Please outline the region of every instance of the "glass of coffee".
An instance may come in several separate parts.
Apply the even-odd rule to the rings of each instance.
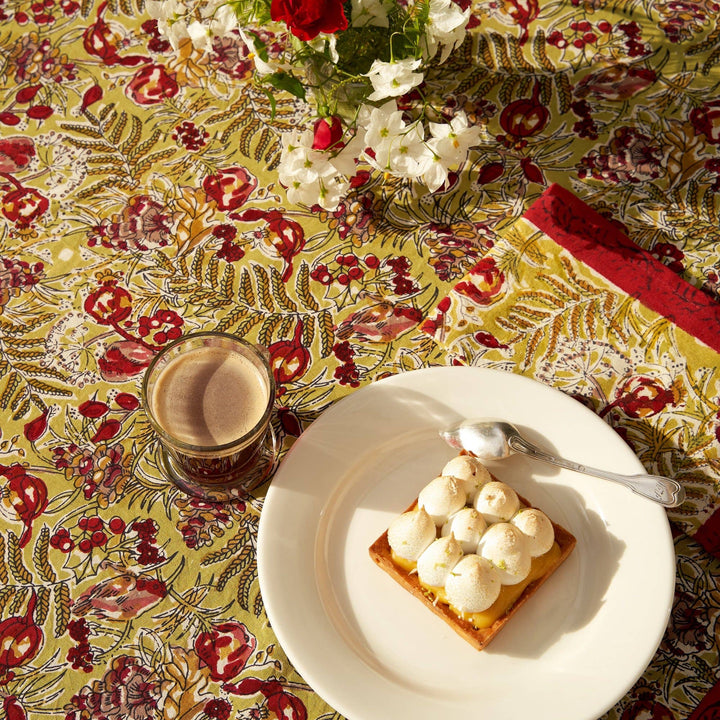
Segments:
[[[184,492],[207,501],[222,502],[242,498],[246,492],[262,484],[272,469],[276,453],[276,441],[271,422],[275,393],[275,383],[266,350],[226,333],[214,332],[199,332],[184,336],[164,348],[154,357],[145,374],[142,389],[142,401],[149,420],[159,439],[157,458],[159,468]]]

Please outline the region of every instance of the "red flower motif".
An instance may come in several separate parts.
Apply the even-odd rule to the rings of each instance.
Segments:
[[[219,210],[228,211],[235,210],[244,205],[258,184],[258,180],[243,167],[236,166],[220,169],[216,174],[207,176],[203,181],[203,187],[209,199],[215,201]]]
[[[139,70],[126,86],[125,91],[126,95],[138,105],[145,106],[159,104],[179,93],[179,87],[174,73],[169,73],[163,65],[153,65],[146,66]]]
[[[100,287],[89,295],[84,302],[84,309],[100,324],[114,326],[128,318],[132,311],[132,299],[130,293],[117,285],[117,279],[111,276],[102,278]]]
[[[78,410],[83,417],[90,418],[100,418],[109,412],[110,408],[106,403],[98,401],[90,400],[81,404],[78,408]]]
[[[469,274],[471,280],[463,280],[454,287],[454,292],[466,297],[478,305],[489,305],[493,303],[501,291],[505,280],[504,273],[497,268],[494,258],[484,258],[476,264]]]
[[[109,440],[116,436],[121,431],[121,423],[115,419],[109,419],[102,423],[91,440],[93,443],[97,443]]]
[[[603,99],[613,101],[621,101],[626,100],[638,94],[654,83],[657,77],[655,71],[647,68],[637,67],[620,63],[615,65],[592,73],[584,78],[577,86],[574,91],[574,95],[580,99],[590,95]]]
[[[49,201],[40,193],[33,189],[20,187],[5,194],[0,201],[2,214],[11,222],[16,224],[20,228],[27,228],[36,220],[40,218],[49,208]]]
[[[281,276],[284,283],[288,280],[292,271],[292,260],[305,246],[305,237],[303,228],[299,223],[285,218],[281,211],[275,210],[266,211],[251,209],[232,216],[234,219],[252,222],[262,219],[268,222],[268,231],[267,240],[285,262],[285,267]]]
[[[34,591],[30,598],[25,615],[9,617],[0,623],[0,675],[5,675],[11,669],[21,666],[36,656],[42,645],[44,638],[42,630],[34,621],[34,612],[37,600]]]
[[[211,630],[200,632],[195,640],[194,647],[199,658],[209,667],[211,678],[216,681],[226,681],[230,680],[239,674],[256,648],[256,640],[244,624],[234,621],[226,621],[213,626]]]
[[[16,696],[10,695],[3,698],[3,709],[5,712],[7,720],[27,720],[27,716],[24,709],[18,702]]]
[[[477,331],[473,337],[477,342],[486,347],[496,349],[507,349],[509,346],[500,342],[493,334],[485,331]]]
[[[122,408],[129,411],[134,410],[138,408],[140,403],[137,397],[131,394],[127,393],[120,393],[115,397],[115,402]]]
[[[35,145],[32,139],[21,136],[11,136],[6,138],[0,138],[0,173],[6,173],[11,174],[19,171],[25,168],[36,155]]]
[[[677,389],[672,386],[668,389],[656,378],[641,375],[637,375],[628,378],[620,384],[616,392],[616,399],[602,410],[600,415],[604,416],[614,407],[620,408],[629,418],[646,418],[657,414],[669,405],[674,407],[680,399]]]
[[[128,570],[122,570],[116,576],[103,580],[78,597],[73,606],[73,613],[80,618],[90,614],[100,618],[126,621],[138,616],[160,602],[167,594],[167,588],[164,582],[153,577],[137,574]]]
[[[293,35],[304,41],[311,40],[321,33],[332,34],[347,28],[348,23],[343,10],[343,2],[339,0],[272,0],[271,7],[271,17],[273,21],[285,23]]]
[[[509,104],[502,112],[500,116],[500,126],[510,135],[523,138],[538,134],[546,126],[550,116],[549,110],[540,100],[540,85],[536,82],[530,99],[522,98]]]
[[[232,694],[243,696],[249,696],[261,693],[265,699],[267,710],[283,720],[307,720],[307,709],[298,697],[284,690],[281,683],[277,680],[263,680],[253,677],[249,677],[236,684],[225,683],[222,688]]]
[[[48,425],[47,421],[48,417],[48,413],[47,410],[33,420],[25,424],[24,429],[24,437],[30,442],[34,442],[40,438],[44,434],[47,429]]]
[[[299,320],[293,339],[277,341],[267,348],[270,355],[270,363],[276,383],[281,384],[290,383],[305,373],[310,365],[310,352],[302,345],[302,334],[303,326]]]
[[[32,531],[32,524],[34,520],[41,516],[47,507],[47,487],[43,480],[27,473],[25,468],[17,463],[10,466],[0,466],[0,475],[7,478],[8,482],[3,491],[3,495],[13,508],[24,526],[24,530],[18,542],[20,548],[24,547],[29,542]]]
[[[83,37],[83,46],[87,53],[100,59],[107,66],[119,65],[126,66],[133,66],[151,61],[149,57],[132,55],[131,56],[121,57],[118,52],[118,40],[117,36],[103,19],[102,16],[107,6],[107,2],[102,2],[98,9],[96,22],[85,30]]]
[[[720,100],[714,100],[705,103],[700,107],[693,109],[690,113],[689,119],[693,126],[697,135],[704,135],[708,143],[716,145],[720,144]]]
[[[129,340],[123,340],[112,344],[98,361],[98,366],[103,379],[110,382],[124,382],[143,372],[148,366],[155,354],[154,350],[140,343]]]

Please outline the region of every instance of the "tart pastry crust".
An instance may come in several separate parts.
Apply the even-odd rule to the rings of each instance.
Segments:
[[[529,583],[509,609],[487,628],[477,628],[468,620],[461,617],[447,604],[434,598],[432,594],[421,585],[416,572],[410,572],[394,562],[386,530],[369,548],[370,556],[374,562],[429,609],[452,627],[454,631],[478,650],[483,650],[502,629],[510,619],[535,593],[571,553],[576,544],[576,538],[567,530],[550,519],[555,533],[555,541],[561,550],[555,562],[550,564],[542,576]],[[522,507],[533,507],[525,498],[518,496]],[[417,506],[417,498],[407,510],[414,510]]]

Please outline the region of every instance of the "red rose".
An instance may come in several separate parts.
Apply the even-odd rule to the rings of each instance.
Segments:
[[[329,118],[322,118],[316,121],[314,125],[314,136],[312,148],[316,150],[326,150],[332,148],[340,150],[345,145],[342,142],[343,133],[342,122],[336,115]]]
[[[245,204],[252,193],[258,185],[258,180],[243,167],[237,166],[218,170],[216,174],[206,176],[203,182],[203,188],[209,198],[215,201],[219,210],[227,211],[235,210]]]
[[[343,10],[343,3],[339,0],[272,0],[271,7],[271,17],[273,21],[285,23],[292,34],[304,41],[311,40],[321,33],[332,34],[338,31],[344,30],[349,26]]]
[[[126,95],[138,105],[147,106],[162,103],[168,98],[174,97],[179,91],[179,86],[175,78],[175,73],[169,73],[163,65],[148,65],[139,70],[126,86]]]

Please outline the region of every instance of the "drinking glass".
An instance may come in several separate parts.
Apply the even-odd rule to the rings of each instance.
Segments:
[[[249,491],[263,483],[273,468],[276,455],[276,439],[271,422],[275,393],[275,384],[267,350],[226,333],[216,332],[199,332],[186,335],[163,348],[153,359],[145,373],[141,397],[149,421],[158,438],[157,459],[160,470],[185,493],[212,502],[224,502],[242,498]]]

